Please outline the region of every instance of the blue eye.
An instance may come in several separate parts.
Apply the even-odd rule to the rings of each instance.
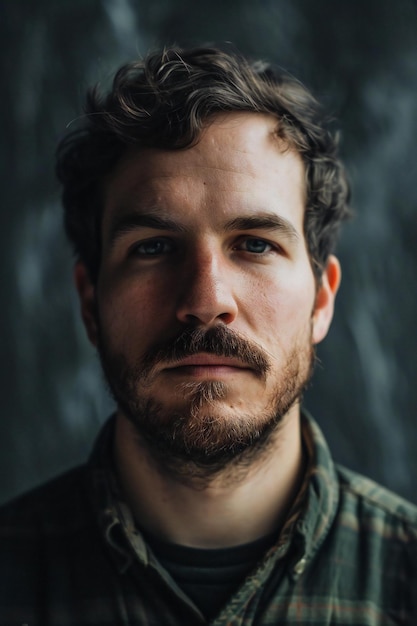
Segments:
[[[134,246],[132,250],[132,253],[138,256],[151,257],[169,253],[173,248],[172,243],[165,239],[161,238],[157,239],[150,239],[143,242]]]
[[[272,245],[262,239],[248,238],[242,244],[248,252],[257,254],[261,254],[263,253],[268,252],[272,249]]]

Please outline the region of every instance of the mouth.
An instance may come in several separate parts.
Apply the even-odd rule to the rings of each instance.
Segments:
[[[190,376],[199,378],[215,378],[252,370],[249,366],[238,359],[231,357],[225,357],[204,353],[202,353],[185,357],[164,368],[174,375]]]

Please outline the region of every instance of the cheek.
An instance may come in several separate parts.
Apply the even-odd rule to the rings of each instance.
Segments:
[[[311,319],[315,296],[314,280],[308,276],[302,275],[289,280],[287,276],[281,280],[270,280],[252,291],[251,305],[248,311],[251,326],[255,328],[264,335],[268,344],[273,345],[277,343],[284,345],[294,340],[311,327]]]
[[[109,282],[100,286],[98,296],[100,319],[103,332],[111,343],[117,343],[119,347],[123,346],[128,349],[134,339],[140,339],[145,343],[161,332],[170,309],[169,304],[173,300],[166,285],[161,285],[150,279],[140,281],[136,280],[123,281],[113,284]]]

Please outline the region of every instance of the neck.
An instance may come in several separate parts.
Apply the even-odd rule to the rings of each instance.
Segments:
[[[301,485],[304,470],[300,426],[299,408],[296,404],[288,413],[262,456],[245,468],[228,468],[203,484],[196,478],[185,481],[168,472],[155,460],[139,437],[133,424],[120,414],[117,418],[115,440],[115,459],[118,478],[127,501],[139,526],[163,540],[192,547],[209,548],[229,547],[253,541],[279,529],[285,521],[289,509]]]

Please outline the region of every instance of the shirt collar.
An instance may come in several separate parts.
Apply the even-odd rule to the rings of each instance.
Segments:
[[[301,418],[302,424],[303,441],[306,448],[309,460],[307,472],[308,486],[302,510],[298,520],[295,525],[293,541],[294,545],[294,561],[292,569],[293,578],[298,578],[316,553],[322,545],[334,521],[337,509],[339,497],[338,481],[333,461],[326,441],[318,425],[308,412],[303,410]]]
[[[142,535],[137,529],[130,509],[125,502],[120,491],[114,468],[113,457],[113,447],[116,416],[112,415],[103,426],[95,442],[89,461],[89,485],[93,509],[102,535],[120,572],[125,572],[137,557],[146,566],[149,561],[149,553]]]
[[[311,416],[303,409],[301,420],[303,439],[308,459],[306,475],[297,497],[289,513],[278,542],[267,554],[265,561],[274,561],[281,558],[288,553],[291,562],[290,573],[294,579],[298,578],[323,543],[334,520],[338,503],[338,485],[334,465],[327,444],[319,427]],[[92,505],[102,534],[120,571],[125,571],[137,559],[145,565],[149,564],[155,560],[144,539],[135,525],[132,513],[124,501],[119,489],[114,470],[112,448],[114,438],[115,416],[112,416],[101,429],[89,460],[89,484]]]

